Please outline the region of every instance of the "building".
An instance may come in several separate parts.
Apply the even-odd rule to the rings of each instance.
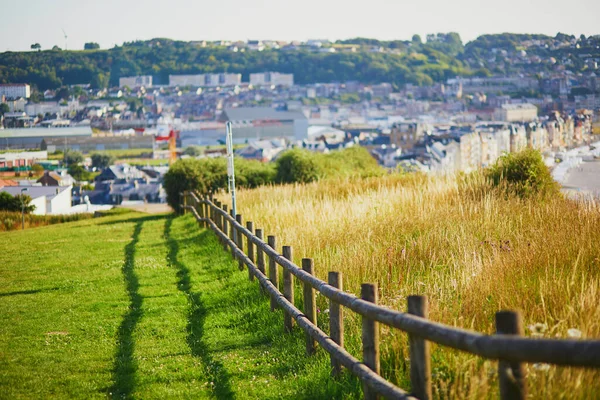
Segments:
[[[131,89],[143,87],[146,88],[152,87],[152,76],[146,75],[146,76],[121,77],[119,80],[119,87],[122,88],[126,86]]]
[[[22,189],[27,188],[26,194],[32,198],[31,205],[35,206],[33,214],[37,215],[58,214],[64,214],[69,213],[71,206],[71,192],[72,186],[58,186],[54,187],[48,186],[7,186],[0,188],[0,190],[8,193],[13,196],[20,195]]]
[[[166,203],[166,193],[161,183],[154,182],[152,183],[136,180],[125,182],[126,183],[111,183],[109,186],[108,196],[110,203],[118,205],[128,201],[142,201],[150,203]]]
[[[30,96],[30,85],[26,84],[0,84],[0,99],[3,95],[8,99],[13,99],[24,98],[28,99]]]
[[[538,111],[537,107],[535,105],[528,103],[524,103],[520,104],[504,104],[495,110],[494,116],[495,120],[499,121],[514,122],[529,122],[533,121],[537,119]]]
[[[250,84],[256,86],[274,85],[275,86],[294,86],[294,78],[293,74],[284,74],[276,72],[265,72],[263,73],[250,73]]]
[[[120,164],[118,165],[114,165],[104,169],[102,171],[95,179],[96,182],[115,181],[126,181],[140,179],[148,179],[149,177],[146,173],[136,167],[132,167],[126,164]]]
[[[274,159],[278,154],[286,149],[286,144],[284,140],[273,139],[271,140],[262,140],[252,141],[245,147],[240,149],[235,152],[236,156],[248,159],[255,159],[264,162],[268,162]]]
[[[219,74],[208,74],[186,75],[169,75],[169,86],[173,87],[178,86],[210,87],[227,86],[235,86],[241,84],[241,74],[227,73],[221,73]]]
[[[36,181],[44,186],[72,186],[74,182],[74,178],[65,171],[44,171],[44,175]]]
[[[101,136],[79,137],[71,137],[66,140],[64,138],[54,137],[44,138],[41,143],[40,147],[49,152],[66,149],[83,152],[88,152],[110,150],[145,149],[153,150],[154,146],[154,136],[150,135],[137,136],[129,135],[123,135],[119,136]]]
[[[0,148],[5,149],[40,149],[42,145],[42,140],[50,138],[56,139],[61,144],[57,148],[61,149],[68,148],[69,141],[79,137],[92,137],[92,131],[90,126],[80,126],[76,127],[52,128],[26,128],[4,129],[0,129]]]
[[[237,108],[226,108],[220,116],[220,121],[224,122],[228,121],[232,122],[234,143],[244,143],[248,140],[254,139],[258,140],[261,139],[284,138],[295,141],[301,141],[307,139],[308,135],[308,120],[304,114],[300,111],[281,111],[273,108],[265,107],[241,107]]]
[[[23,167],[28,167],[32,165],[37,163],[38,161],[47,160],[48,156],[46,151],[35,151],[33,152],[14,152],[0,153],[0,169],[8,168]]]

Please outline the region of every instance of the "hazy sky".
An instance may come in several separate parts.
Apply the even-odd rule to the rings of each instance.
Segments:
[[[468,0],[304,0],[296,1],[274,0],[143,0],[0,0],[0,12],[3,17],[0,26],[0,51],[13,50],[29,50],[31,44],[39,42],[44,50],[53,46],[66,47],[62,28],[68,34],[68,49],[82,49],[85,42],[95,41],[104,49],[128,41],[161,37],[183,40],[217,40],[278,39],[282,40],[339,39],[361,36],[383,39],[410,39],[414,33],[421,34],[457,31],[465,43],[481,34],[506,32],[555,34],[559,32],[580,35],[600,34],[600,0],[504,0],[500,1]]]

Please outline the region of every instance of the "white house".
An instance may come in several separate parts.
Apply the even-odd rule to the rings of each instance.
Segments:
[[[26,188],[28,190],[23,193],[33,198],[30,204],[35,206],[33,214],[37,215],[58,214],[68,214],[71,208],[71,196],[72,186],[13,186],[0,187],[0,191],[7,192],[13,196],[20,195],[22,189]]]

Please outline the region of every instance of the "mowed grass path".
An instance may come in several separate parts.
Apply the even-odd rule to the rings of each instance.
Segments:
[[[304,335],[298,330],[291,334],[284,334],[282,312],[270,313],[268,301],[222,248],[212,233],[199,228],[191,217],[154,216],[133,213],[124,215],[0,234],[0,398],[246,398],[356,398],[360,396],[359,382],[347,374],[339,380],[330,379],[329,359],[323,351],[311,358],[304,355]]]

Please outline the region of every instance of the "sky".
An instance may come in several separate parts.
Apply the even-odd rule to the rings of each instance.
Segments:
[[[127,41],[144,40],[160,37],[178,40],[246,40],[251,39],[270,40],[344,39],[356,37],[409,40],[413,34],[419,34],[424,38],[427,33],[458,32],[465,43],[482,34],[507,32],[522,33],[541,33],[553,36],[558,32],[591,35],[600,34],[600,0],[505,0],[499,1],[471,0],[362,0],[305,0],[297,1],[275,0],[143,0],[0,0],[0,12],[4,17],[0,27],[0,51],[28,51],[32,43],[40,43],[43,50],[57,45],[64,49],[83,49],[85,42],[98,42],[102,48],[109,48]],[[63,29],[67,36],[66,44]]]

